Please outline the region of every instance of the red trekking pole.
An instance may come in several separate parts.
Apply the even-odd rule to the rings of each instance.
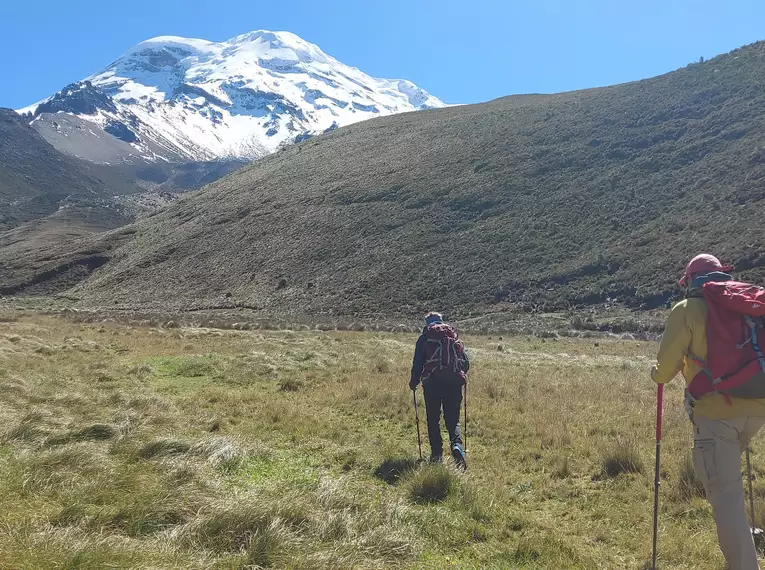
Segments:
[[[652,570],[656,570],[657,550],[658,522],[659,497],[660,479],[660,457],[662,429],[663,401],[663,384],[658,384],[657,397],[656,443],[656,449],[655,454],[656,458],[655,469],[654,494],[653,531],[653,543]]]

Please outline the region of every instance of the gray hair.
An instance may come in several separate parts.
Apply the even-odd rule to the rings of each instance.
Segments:
[[[443,320],[443,316],[439,313],[434,311],[430,311],[425,317],[426,321],[430,320],[434,318],[439,320]]]

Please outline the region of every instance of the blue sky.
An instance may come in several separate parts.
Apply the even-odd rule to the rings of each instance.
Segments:
[[[98,71],[134,44],[157,35],[176,35],[220,41],[254,29],[286,30],[294,32],[336,58],[377,77],[408,78],[449,103],[479,102],[514,93],[554,92],[619,83],[656,75],[681,67],[702,57],[708,58],[765,37],[765,0],[633,0],[384,0],[376,1],[294,0],[135,0],[110,4],[101,0],[3,0],[0,42],[0,106],[18,108],[50,95],[67,84]]]

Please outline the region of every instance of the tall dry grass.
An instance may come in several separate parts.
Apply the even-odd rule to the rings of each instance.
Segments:
[[[647,372],[657,346],[648,342],[524,337],[504,337],[502,352],[488,337],[466,337],[473,364],[468,391],[467,473],[442,465],[419,465],[411,395],[406,385],[415,335],[377,332],[213,330],[201,328],[145,329],[112,323],[77,323],[30,314],[0,322],[0,544],[0,568],[454,568],[613,569],[641,567],[650,556],[655,397]],[[681,404],[681,385],[667,387],[660,553],[663,568],[722,568],[709,508],[699,493],[687,463],[691,435]],[[757,474],[765,473],[757,441],[753,460]]]

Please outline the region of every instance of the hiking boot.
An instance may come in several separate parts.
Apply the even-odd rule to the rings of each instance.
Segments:
[[[460,469],[465,470],[467,467],[465,455],[464,451],[460,443],[456,443],[452,445],[452,455],[455,461],[456,466]]]
[[[762,529],[758,528],[752,528],[751,531],[752,535],[755,545],[756,549],[761,552],[765,549],[765,533]]]
[[[440,455],[431,455],[430,460],[429,458],[430,463],[442,463],[442,456]]]

